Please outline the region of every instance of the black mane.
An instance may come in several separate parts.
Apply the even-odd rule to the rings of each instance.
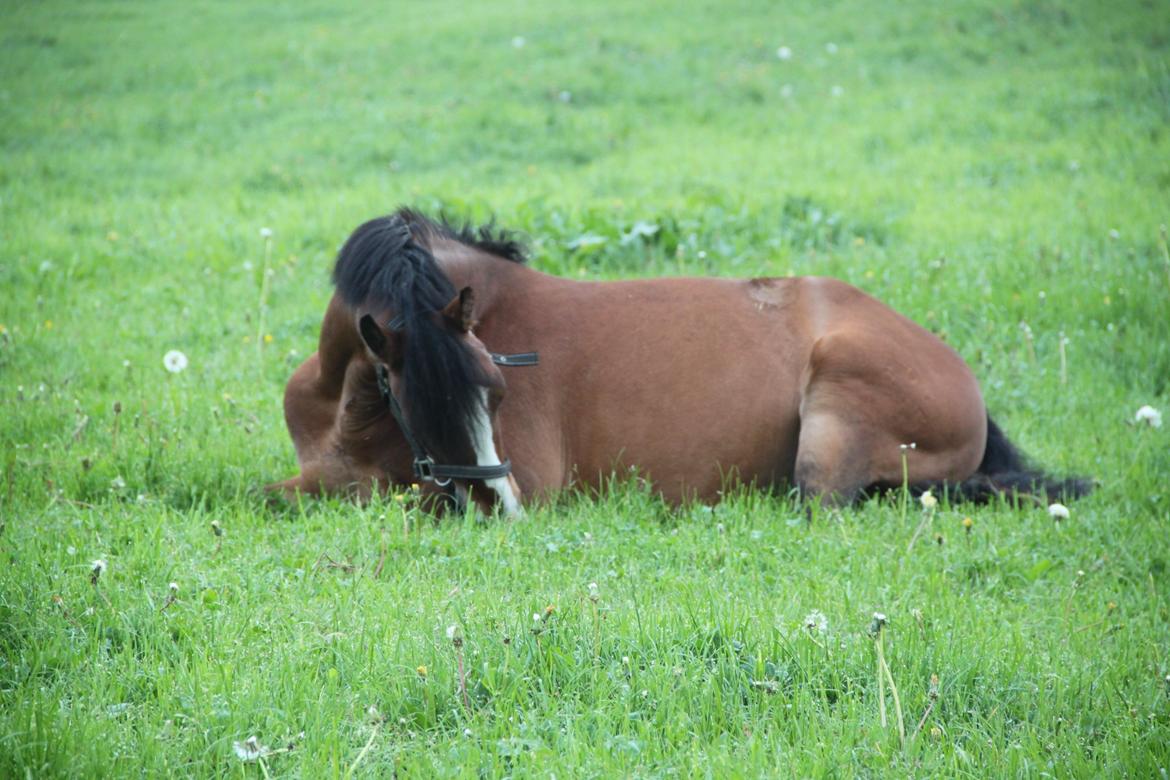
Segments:
[[[490,226],[473,229],[466,225],[455,229],[445,220],[437,223],[407,208],[367,222],[356,229],[339,252],[332,276],[337,292],[348,306],[387,313],[395,328],[405,334],[402,373],[403,397],[398,399],[408,417],[413,435],[437,458],[457,457],[480,410],[484,377],[469,349],[432,316],[454,298],[458,291],[436,263],[428,244],[436,237],[454,240],[514,262],[524,262],[523,247],[506,233],[494,232]]]

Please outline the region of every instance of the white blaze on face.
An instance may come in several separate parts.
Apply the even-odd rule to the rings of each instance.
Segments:
[[[488,414],[487,391],[482,391],[483,404],[479,408],[479,413],[472,427],[472,444],[476,454],[478,466],[495,466],[501,463],[493,441],[490,418]],[[502,502],[505,512],[512,517],[524,514],[509,477],[484,480],[485,484],[496,492]]]

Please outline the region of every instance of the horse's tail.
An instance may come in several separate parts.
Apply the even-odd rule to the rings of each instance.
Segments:
[[[940,495],[944,494],[952,501],[987,503],[998,498],[1023,498],[1045,502],[1076,499],[1087,495],[1093,488],[1092,480],[1081,477],[1055,478],[1030,465],[988,414],[987,419],[987,437],[984,454],[975,475],[960,483],[915,485],[917,494],[929,489]]]

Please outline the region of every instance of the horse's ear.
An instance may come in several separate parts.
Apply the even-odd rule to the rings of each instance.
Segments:
[[[474,290],[470,287],[464,287],[447,305],[442,311],[442,315],[449,325],[458,332],[465,333],[472,329],[475,323],[474,318]]]
[[[364,314],[359,321],[359,331],[363,341],[372,355],[390,364],[397,362],[398,355],[399,339],[398,335],[380,326],[372,315]]]

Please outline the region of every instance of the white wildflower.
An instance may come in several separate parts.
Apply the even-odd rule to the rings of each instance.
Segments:
[[[526,44],[526,39],[522,36],[516,36],[512,38],[511,43],[512,47],[518,49],[523,48]]]
[[[918,498],[924,510],[932,510],[936,507],[938,502],[935,496],[933,495],[931,490],[927,490]]]
[[[811,632],[826,633],[828,627],[827,618],[821,611],[813,609],[804,619],[804,627]]]
[[[237,756],[241,761],[248,762],[255,761],[266,755],[270,752],[269,748],[260,743],[257,736],[253,735],[242,742],[233,742],[233,749]]]
[[[844,88],[839,85],[833,85],[830,91],[833,97],[841,97],[844,93]]]
[[[188,358],[184,353],[178,350],[170,350],[164,356],[163,360],[164,366],[168,372],[176,374],[181,372],[187,368],[188,364]]]
[[[457,624],[452,624],[446,628],[446,635],[449,640],[453,642],[462,639],[461,630]]]
[[[595,582],[590,582],[588,585],[588,595],[590,599],[595,602],[599,600],[599,585]]]
[[[261,227],[259,231],[259,235],[264,239],[268,239],[273,236],[273,232],[271,228],[267,227]]]
[[[1141,424],[1143,423],[1154,428],[1160,428],[1162,425],[1162,415],[1160,411],[1149,405],[1144,405],[1138,409],[1135,415],[1135,422]]]
[[[178,593],[179,589],[179,586],[177,582],[171,581],[168,587],[170,592],[174,595]]]
[[[838,50],[838,46],[832,42],[828,42],[825,46],[826,52],[831,55],[836,54]]]
[[[1064,505],[1060,503],[1053,503],[1048,506],[1048,513],[1051,518],[1058,522],[1069,518],[1070,514],[1069,509]]]
[[[792,55],[792,50],[787,46],[779,46],[776,52],[777,57],[781,60],[787,61],[791,59]]]
[[[97,559],[91,562],[91,577],[96,581],[104,572],[108,567],[107,562],[103,559]]]

